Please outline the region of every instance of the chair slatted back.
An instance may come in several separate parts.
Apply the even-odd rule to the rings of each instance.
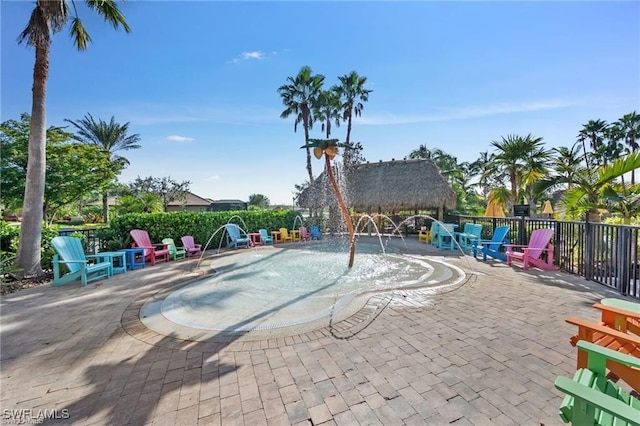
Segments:
[[[67,262],[71,261],[86,260],[86,256],[80,239],[75,237],[65,236],[57,236],[52,239],[51,244],[62,259]],[[70,272],[73,273],[78,271],[82,268],[80,263],[67,263],[66,265]]]
[[[538,229],[533,231],[530,238],[527,248],[529,249],[528,252],[529,257],[535,259],[539,259],[544,249],[546,248],[554,234],[554,229],[545,228],[543,229]]]

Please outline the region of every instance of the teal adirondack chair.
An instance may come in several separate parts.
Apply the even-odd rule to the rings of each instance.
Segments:
[[[607,378],[607,362],[612,362],[640,368],[640,359],[633,356],[622,353],[585,341],[579,341],[576,346],[587,353],[588,359],[588,367],[577,370],[572,379],[562,376],[555,381],[555,387],[566,394],[559,411],[560,416],[564,422],[577,426],[588,425],[631,425],[640,426],[640,400],[630,394]]]
[[[260,232],[262,243],[266,245],[269,244],[274,244],[273,236],[272,238],[268,233],[266,229],[262,228],[260,229],[259,230],[259,234]]]
[[[80,279],[83,287],[89,282],[98,279],[111,277],[111,262],[101,262],[92,264],[88,264],[88,260],[97,256],[93,255],[86,255],[82,246],[81,239],[68,236],[59,236],[52,239],[51,244],[57,252],[53,257],[53,261],[54,279],[51,286],[61,286],[75,280]],[[60,273],[60,264],[64,264],[69,272],[61,276]]]
[[[169,251],[169,257],[173,260],[177,260],[186,258],[187,250],[183,247],[176,247],[174,240],[171,238],[166,238],[162,240],[162,244],[167,244]]]
[[[499,226],[495,228],[494,233],[491,240],[478,240],[473,242],[472,248],[474,259],[478,253],[483,253],[483,261],[487,261],[487,256],[506,262],[507,260],[505,253],[501,252],[500,249],[505,243],[510,227],[505,225],[506,226]]]
[[[474,241],[479,241],[481,238],[481,234],[483,226],[480,224],[466,223],[462,232],[455,232],[454,234],[460,247],[464,251],[472,251]]]

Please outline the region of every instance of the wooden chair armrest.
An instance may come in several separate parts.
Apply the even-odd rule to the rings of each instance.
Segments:
[[[611,360],[621,364],[636,368],[640,368],[640,358],[620,352],[586,341],[580,340],[577,344],[578,348],[589,353],[590,362],[592,356],[606,360]]]
[[[640,320],[640,313],[633,312],[612,306],[600,304],[601,303],[597,303],[593,305],[593,307],[602,311],[605,311],[625,316],[629,318],[636,319]]]
[[[565,393],[572,396],[577,399],[585,401],[589,404],[594,406],[608,413],[633,425],[637,425],[640,413],[638,410],[627,405],[617,399],[583,385],[567,377],[560,376],[555,380],[555,387]]]
[[[566,322],[580,327],[588,329],[592,331],[596,331],[615,338],[621,341],[640,347],[640,337],[634,335],[623,333],[612,328],[596,323],[587,321],[574,317],[570,317],[565,319]]]
[[[514,248],[519,247],[526,248],[529,246],[527,245],[522,245],[510,244],[506,244],[504,245],[508,248]]]
[[[86,264],[87,262],[86,258],[85,260],[53,260],[53,263],[75,263]]]

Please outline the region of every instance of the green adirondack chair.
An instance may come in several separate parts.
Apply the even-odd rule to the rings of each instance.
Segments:
[[[169,251],[169,257],[173,260],[177,260],[186,258],[186,249],[183,247],[177,247],[173,239],[171,238],[166,238],[162,240],[162,244],[167,244]]]
[[[68,236],[59,236],[52,239],[51,244],[57,252],[53,258],[54,279],[51,286],[60,286],[79,279],[81,280],[82,286],[86,286],[89,282],[98,279],[111,277],[111,262],[100,262],[92,264],[88,264],[88,260],[97,258],[95,255],[86,255],[82,246],[81,239]],[[69,272],[61,276],[60,264],[65,265]]]
[[[621,425],[640,426],[640,401],[606,378],[606,362],[613,362],[620,363],[630,366],[640,367],[640,359],[585,341],[579,341],[576,347],[587,352],[588,356],[588,368],[578,369],[573,378],[563,377],[558,377],[554,386],[566,394],[559,411],[559,415],[565,423],[570,423],[577,426],[588,425]]]

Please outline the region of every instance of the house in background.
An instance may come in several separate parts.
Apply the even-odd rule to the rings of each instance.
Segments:
[[[170,212],[188,211],[195,212],[203,212],[210,211],[210,207],[213,200],[206,198],[201,197],[188,191],[186,199],[173,201],[168,203],[167,207],[167,211]]]
[[[239,200],[217,200],[211,202],[210,207],[210,211],[222,211],[243,210],[247,210],[247,202]]]

